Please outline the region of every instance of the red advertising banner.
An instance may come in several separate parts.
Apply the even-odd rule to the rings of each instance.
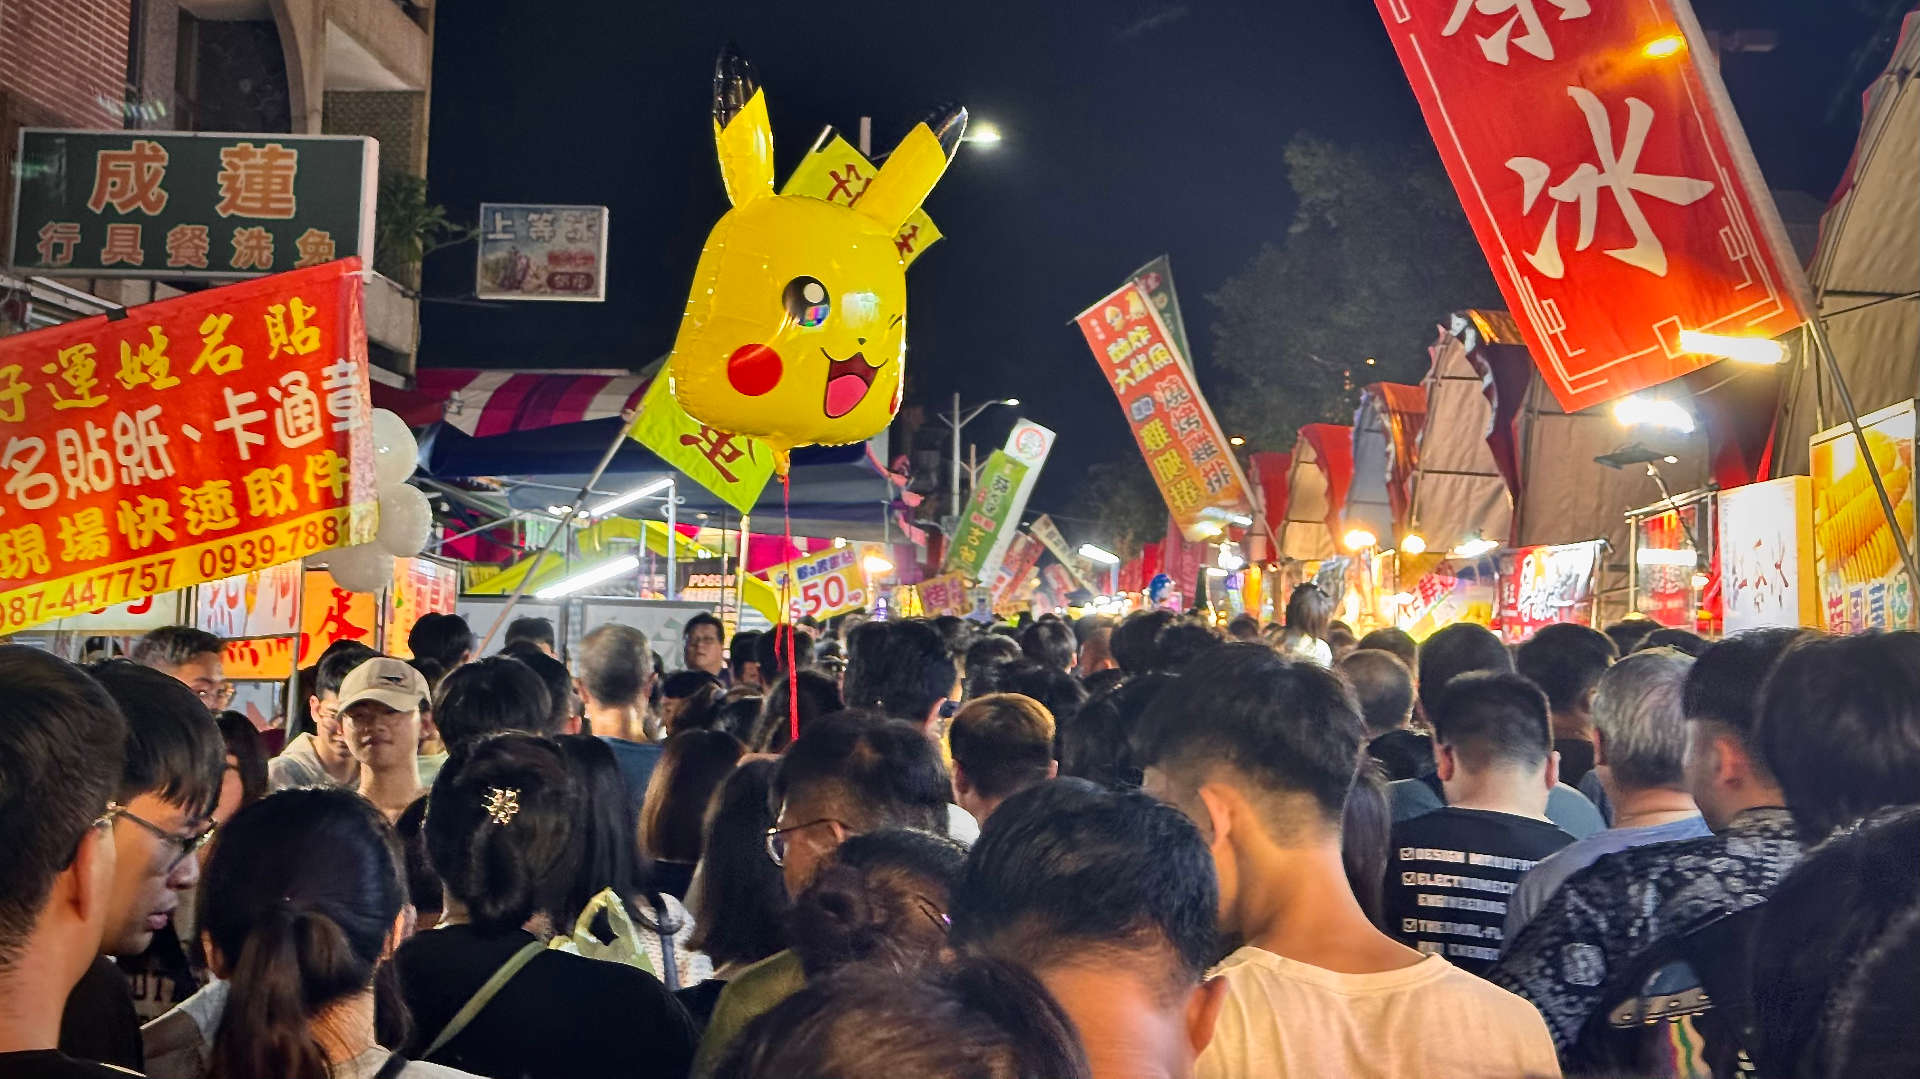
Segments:
[[[1562,622],[1591,624],[1594,583],[1602,541],[1596,540],[1564,545],[1525,547],[1501,554],[1499,561],[1499,603],[1495,628],[1509,644],[1523,642],[1544,626]]]
[[[1145,459],[1177,525],[1189,540],[1220,536],[1229,517],[1248,513],[1251,505],[1246,484],[1227,441],[1152,300],[1137,282],[1130,282],[1079,315],[1076,320],[1120,402]]]
[[[1804,322],[1798,268],[1717,74],[1694,50],[1707,47],[1684,0],[1375,0],[1467,214],[1541,372],[1561,404],[1570,411],[1676,378],[1718,358],[1691,352],[1680,343],[1683,331],[1769,339]]]
[[[131,308],[127,311],[0,339],[0,635],[63,616],[299,559],[314,552],[371,540],[376,520],[369,391],[358,260],[349,259]]]

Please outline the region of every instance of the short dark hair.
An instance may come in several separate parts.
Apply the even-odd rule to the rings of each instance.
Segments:
[[[1663,627],[1647,635],[1634,651],[1644,651],[1659,648],[1669,648],[1691,657],[1698,657],[1708,646],[1709,642],[1698,634],[1686,629],[1674,627]]]
[[[1159,651],[1158,642],[1161,632],[1177,618],[1173,612],[1163,609],[1129,613],[1113,630],[1110,639],[1110,649],[1116,664],[1131,676],[1164,669]]]
[[[550,619],[534,616],[517,618],[509,623],[504,633],[503,646],[509,647],[522,642],[554,648],[556,644],[556,631]]]
[[[1436,743],[1454,748],[1466,768],[1479,770],[1505,763],[1531,767],[1544,763],[1553,749],[1548,702],[1543,692],[1529,680],[1517,675],[1471,672],[1450,680],[1428,712]]]
[[[413,655],[434,659],[450,670],[462,664],[471,654],[475,647],[474,635],[467,621],[458,614],[429,612],[418,619],[408,633],[408,648]]]
[[[1019,967],[998,961],[966,959],[949,964],[927,964],[903,974],[856,964],[804,988],[752,1022],[739,1035],[714,1074],[714,1079],[840,1079],[847,1076],[896,1075],[927,1079],[973,1079],[982,1075],[1018,1079],[1088,1079],[1090,1071],[1073,1022],[1043,985]]]
[[[695,928],[690,946],[708,956],[715,965],[758,962],[784,948],[784,917],[790,903],[780,868],[765,855],[765,831],[776,823],[769,804],[770,781],[778,763],[769,758],[743,760],[716,789],[704,813],[702,853],[702,887],[688,897]]]
[[[1044,618],[1035,622],[1022,631],[1019,641],[1020,648],[1028,659],[1055,670],[1066,671],[1074,667],[1077,660],[1078,643],[1071,627],[1056,619]]]
[[[1471,672],[1506,674],[1514,672],[1513,660],[1506,646],[1486,627],[1473,623],[1457,622],[1440,628],[1421,643],[1418,656],[1417,681],[1418,696],[1424,710],[1431,712],[1440,693],[1454,677]]]
[[[1136,760],[1132,740],[1144,714],[1174,677],[1163,672],[1153,672],[1133,677],[1089,699],[1072,717],[1056,716],[1056,750],[1061,775],[1083,778],[1108,787],[1140,787],[1144,770]]]
[[[1177,674],[1184,670],[1197,658],[1210,652],[1224,642],[1222,634],[1211,624],[1196,618],[1179,618],[1166,626],[1160,633],[1156,643],[1161,669]]]
[[[1264,789],[1310,796],[1323,822],[1337,826],[1366,741],[1365,728],[1352,693],[1337,675],[1316,665],[1291,663],[1263,644],[1239,643],[1224,645],[1196,661],[1159,694],[1135,732],[1136,757],[1143,767],[1202,768],[1209,762],[1226,764]]]
[[[1233,640],[1248,641],[1260,640],[1261,630],[1259,619],[1249,614],[1243,613],[1232,618],[1228,623],[1226,629],[1227,636]]]
[[[923,723],[938,702],[953,695],[957,674],[953,659],[941,634],[925,621],[870,621],[855,629],[848,642],[848,664],[842,693],[850,708],[877,708],[891,717]]]
[[[843,711],[845,706],[838,682],[821,671],[804,668],[792,677],[782,676],[772,684],[762,700],[759,724],[750,746],[757,753],[780,753],[793,740],[794,714],[796,710],[799,730],[803,733],[819,720]],[[789,695],[797,692],[797,709],[791,703]]]
[[[129,658],[134,662],[147,667],[179,667],[191,661],[195,656],[210,653],[222,653],[225,647],[222,639],[206,631],[186,626],[165,626],[150,631],[133,644]]]
[[[964,694],[970,697],[1001,690],[999,679],[1001,671],[1006,667],[1020,660],[1024,654],[1018,642],[1004,635],[989,633],[980,636],[969,644],[962,659],[964,675]]]
[[[669,673],[660,683],[660,693],[663,698],[682,699],[690,698],[708,687],[721,688],[720,679],[710,672],[694,669],[684,669]]]
[[[942,833],[946,827],[951,794],[950,776],[931,740],[915,725],[869,713],[847,712],[821,721],[788,747],[772,782],[771,799],[775,806],[791,798],[817,799],[831,806],[842,820],[862,832],[892,825]]]
[[[1088,699],[1089,695],[1082,681],[1072,674],[1023,660],[1000,668],[996,682],[1000,692],[1022,694],[1039,702],[1052,716],[1056,732],[1061,724],[1070,723]]]
[[[788,637],[792,639],[793,666],[803,669],[811,668],[815,663],[813,635],[804,629],[795,630],[785,622],[758,636],[754,644],[754,655],[761,669],[763,680],[769,683],[788,671]]]
[[[655,670],[645,634],[636,628],[617,623],[606,623],[587,633],[582,639],[577,659],[581,684],[599,705],[616,708],[627,707],[637,702]]]
[[[982,696],[965,703],[954,716],[948,734],[954,762],[965,769],[968,782],[986,798],[1002,798],[1047,779],[1054,756],[1054,720],[1050,712],[1037,700],[1014,692]]]
[[[211,814],[218,797],[224,770],[225,745],[216,720],[190,688],[161,671],[124,660],[108,660],[93,665],[89,672],[115,701],[126,721],[125,762],[117,797],[124,804],[143,794],[151,794],[197,817]]]
[[[432,708],[434,722],[449,750],[499,732],[518,731],[544,735],[559,733],[553,722],[552,699],[545,685],[532,668],[514,657],[496,655],[462,665],[448,674],[439,687]]]
[[[702,611],[690,616],[683,626],[682,635],[683,642],[689,638],[697,627],[710,625],[713,629],[723,645],[726,640],[724,623],[716,616],[710,612]]]
[[[1703,652],[1689,672],[1681,703],[1686,718],[1719,721],[1750,744],[1759,713],[1761,688],[1774,665],[1792,645],[1813,635],[1811,630],[1795,627],[1772,627],[1740,633],[1717,642]]]
[[[1812,842],[1886,807],[1920,803],[1920,633],[1895,632],[1802,640],[1784,652],[1764,685],[1755,741],[1763,759],[1779,782],[1802,838]]]
[[[848,838],[795,900],[788,917],[788,937],[810,980],[850,964],[874,961],[902,971],[934,958],[947,943],[945,919],[967,855],[966,848],[944,835],[903,828],[888,828]]]
[[[1391,807],[1386,778],[1378,761],[1368,760],[1363,763],[1349,792],[1342,814],[1341,848],[1342,860],[1350,888],[1369,920],[1384,932],[1394,931],[1384,920],[1385,875],[1391,852]]]
[[[1531,681],[1546,694],[1551,708],[1557,712],[1575,712],[1586,707],[1601,678],[1620,654],[1605,633],[1574,623],[1557,623],[1543,628],[1514,651],[1514,667],[1517,673]]]
[[[987,821],[969,855],[951,910],[954,943],[978,953],[1005,959],[1040,971],[1059,966],[1129,965],[1146,959],[1153,982],[1168,997],[1193,989],[1217,955],[1217,892],[1213,860],[1195,825],[1184,813],[1140,791],[1106,791],[1080,779],[1047,782],[1009,798]]]
[[[758,653],[758,644],[764,635],[757,631],[740,630],[736,632],[729,646],[729,669],[737,679],[749,662],[759,666]]]
[[[1419,645],[1409,633],[1396,627],[1384,627],[1371,631],[1359,639],[1356,646],[1358,650],[1375,650],[1389,652],[1402,661],[1410,672],[1417,668]]]
[[[1403,662],[1390,652],[1370,649],[1357,649],[1338,662],[1337,667],[1353,687],[1369,733],[1377,735],[1401,727],[1411,713],[1415,693],[1412,674]]]
[[[502,653],[526,666],[536,674],[547,691],[549,702],[549,715],[540,733],[557,734],[565,729],[574,717],[572,680],[565,664],[540,650],[530,642],[521,642]]]
[[[711,730],[685,730],[668,737],[650,780],[639,818],[640,847],[653,859],[690,864],[697,862],[701,854],[703,820],[709,800],[745,752],[745,747],[733,735]]]
[[[1916,1049],[1912,1017],[1920,1007],[1920,985],[1912,975],[1920,960],[1920,907],[1910,906],[1890,919],[1885,930],[1864,949],[1825,1010],[1824,1028],[1815,1044],[1823,1047],[1830,1063],[1826,1076],[1897,1076],[1903,1068],[1910,1068]]]
[[[367,660],[378,657],[380,653],[360,643],[342,641],[330,646],[318,661],[313,696],[337,695],[348,674]]]
[[[71,865],[79,843],[115,797],[121,782],[128,737],[126,722],[112,696],[78,668],[46,652],[20,645],[0,645],[0,774],[0,968],[11,966],[34,932],[57,877]]]
[[[1642,617],[1629,617],[1605,626],[1602,630],[1615,644],[1619,654],[1623,655],[1634,651],[1651,633],[1660,628],[1660,624],[1648,618]]]
[[[448,893],[468,907],[470,924],[485,937],[517,931],[535,913],[554,907],[574,877],[578,851],[575,830],[582,804],[579,788],[558,745],[553,740],[512,731],[454,745],[432,788],[425,827],[430,858]],[[501,824],[501,791],[514,792],[509,819]]]
[[[631,916],[648,912],[654,893],[652,863],[637,845],[638,817],[611,746],[601,738],[577,733],[556,738],[581,797],[581,812],[575,823],[576,844],[579,854],[574,875],[552,913],[555,926],[573,926],[598,893],[610,888],[626,905]]]

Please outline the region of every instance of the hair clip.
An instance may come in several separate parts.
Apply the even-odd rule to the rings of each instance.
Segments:
[[[483,807],[494,824],[502,826],[508,825],[520,809],[518,788],[504,788],[495,787],[489,788]]]

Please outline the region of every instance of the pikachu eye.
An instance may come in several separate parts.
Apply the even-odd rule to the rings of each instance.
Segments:
[[[804,327],[816,327],[826,320],[830,312],[830,301],[828,291],[819,280],[806,276],[799,276],[789,282],[785,289],[783,300],[785,308],[791,318]]]

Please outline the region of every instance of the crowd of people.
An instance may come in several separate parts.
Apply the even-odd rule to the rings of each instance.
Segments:
[[[457,615],[423,617],[403,659],[336,644],[309,671],[284,745],[231,711],[217,637],[178,627],[153,632],[124,657],[77,665],[20,645],[0,650],[0,1077],[158,1076],[162,1079],[555,1079],[588,1076],[717,1079],[1142,1079],[1291,1076],[1882,1077],[1916,1072],[1920,939],[1920,634],[1764,630],[1712,641],[1634,620],[1605,628],[1557,625],[1512,648],[1480,625],[1454,624],[1419,642],[1391,628],[1355,637],[1311,584],[1289,597],[1286,626],[1157,611],[991,627],[949,617],[734,634],[709,614],[685,623],[672,671],[636,628],[593,627],[562,661],[550,623],[523,618],[489,657]]]

